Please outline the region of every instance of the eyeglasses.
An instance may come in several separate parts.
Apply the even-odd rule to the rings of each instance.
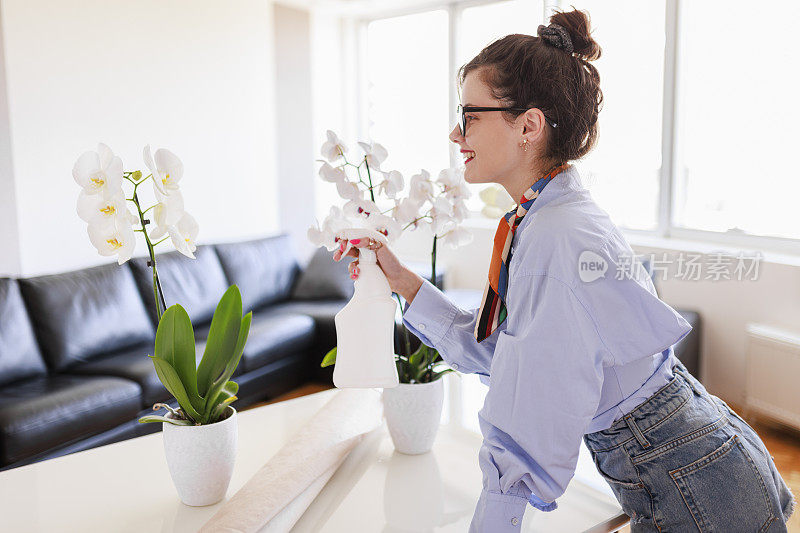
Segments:
[[[457,114],[460,118],[460,126],[462,135],[466,135],[466,117],[465,113],[471,112],[494,111],[526,111],[530,108],[506,107],[492,107],[462,106],[460,103],[457,107]],[[553,128],[557,128],[557,123],[549,118],[545,114],[545,118]]]

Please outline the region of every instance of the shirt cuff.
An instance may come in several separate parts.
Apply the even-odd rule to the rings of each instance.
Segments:
[[[547,512],[555,510],[558,506],[555,500],[551,502],[546,502],[531,492],[528,500],[531,505],[540,510]]]
[[[442,339],[452,325],[458,310],[441,291],[425,279],[413,300],[404,310],[404,321],[411,331],[419,333],[430,342],[430,346],[438,349]]]
[[[522,496],[491,492],[483,489],[474,513],[470,528],[468,533],[515,533],[520,531],[524,514],[528,501]]]

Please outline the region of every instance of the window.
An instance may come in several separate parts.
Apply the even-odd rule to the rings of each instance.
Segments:
[[[680,61],[679,150],[674,196],[674,224],[679,227],[719,232],[744,233],[765,236],[800,238],[800,217],[789,215],[797,212],[797,199],[800,195],[800,174],[789,161],[795,154],[798,138],[796,126],[800,120],[800,108],[795,104],[797,83],[794,30],[800,14],[800,4],[792,1],[777,1],[769,4],[771,15],[762,30],[757,13],[743,5],[733,9],[730,3],[718,0],[706,0],[702,2],[683,2],[680,32],[682,36]]]
[[[542,1],[518,0],[487,4],[463,9],[462,14],[458,45],[458,67],[466,63],[478,54],[481,50],[492,42],[507,35],[518,33],[532,35],[536,35],[538,26],[542,24],[544,9]]]
[[[436,177],[439,171],[449,166],[448,143],[449,123],[448,100],[448,19],[446,10],[439,10],[410,15],[377,20],[368,23],[367,42],[367,56],[369,137],[387,148],[389,156],[382,166],[384,170],[399,170],[407,181],[423,167]]]
[[[585,0],[579,7],[590,14],[593,37],[602,49],[601,58],[591,63],[599,70],[604,102],[598,121],[598,139],[594,149],[576,164],[587,187],[598,204],[607,211],[616,224],[629,228],[654,230],[657,226],[659,189],[662,154],[662,124],[665,29],[665,1],[620,0],[613,2],[598,0]]]

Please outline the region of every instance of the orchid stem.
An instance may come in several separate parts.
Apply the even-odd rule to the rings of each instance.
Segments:
[[[153,274],[153,288],[154,298],[158,322],[160,322],[162,314],[166,309],[166,305],[162,289],[158,275],[154,250],[154,246],[151,242],[146,230],[146,222],[139,202],[137,189],[139,184],[145,180],[143,180],[134,184],[133,201],[136,206],[142,228],[141,230],[144,236],[147,245],[150,258],[150,264]]]
[[[365,154],[364,161],[368,175],[369,183],[369,188],[370,196],[372,201],[375,202],[375,199],[373,190],[373,186],[369,165],[367,162],[367,157]]]

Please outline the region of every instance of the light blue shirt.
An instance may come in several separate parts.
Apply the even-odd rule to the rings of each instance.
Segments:
[[[657,297],[652,281],[619,230],[582,185],[574,164],[547,184],[518,227],[512,244],[507,301],[508,316],[504,323],[480,344],[474,338],[477,310],[461,310],[427,280],[404,312],[405,325],[427,345],[436,348],[451,368],[464,373],[475,373],[490,387],[478,416],[483,439],[478,458],[483,477],[483,488],[469,531],[497,533],[519,531],[527,502],[540,510],[553,510],[574,474],[582,435],[609,428],[613,422],[650,397],[672,378],[673,345],[693,329],[683,317]]]

